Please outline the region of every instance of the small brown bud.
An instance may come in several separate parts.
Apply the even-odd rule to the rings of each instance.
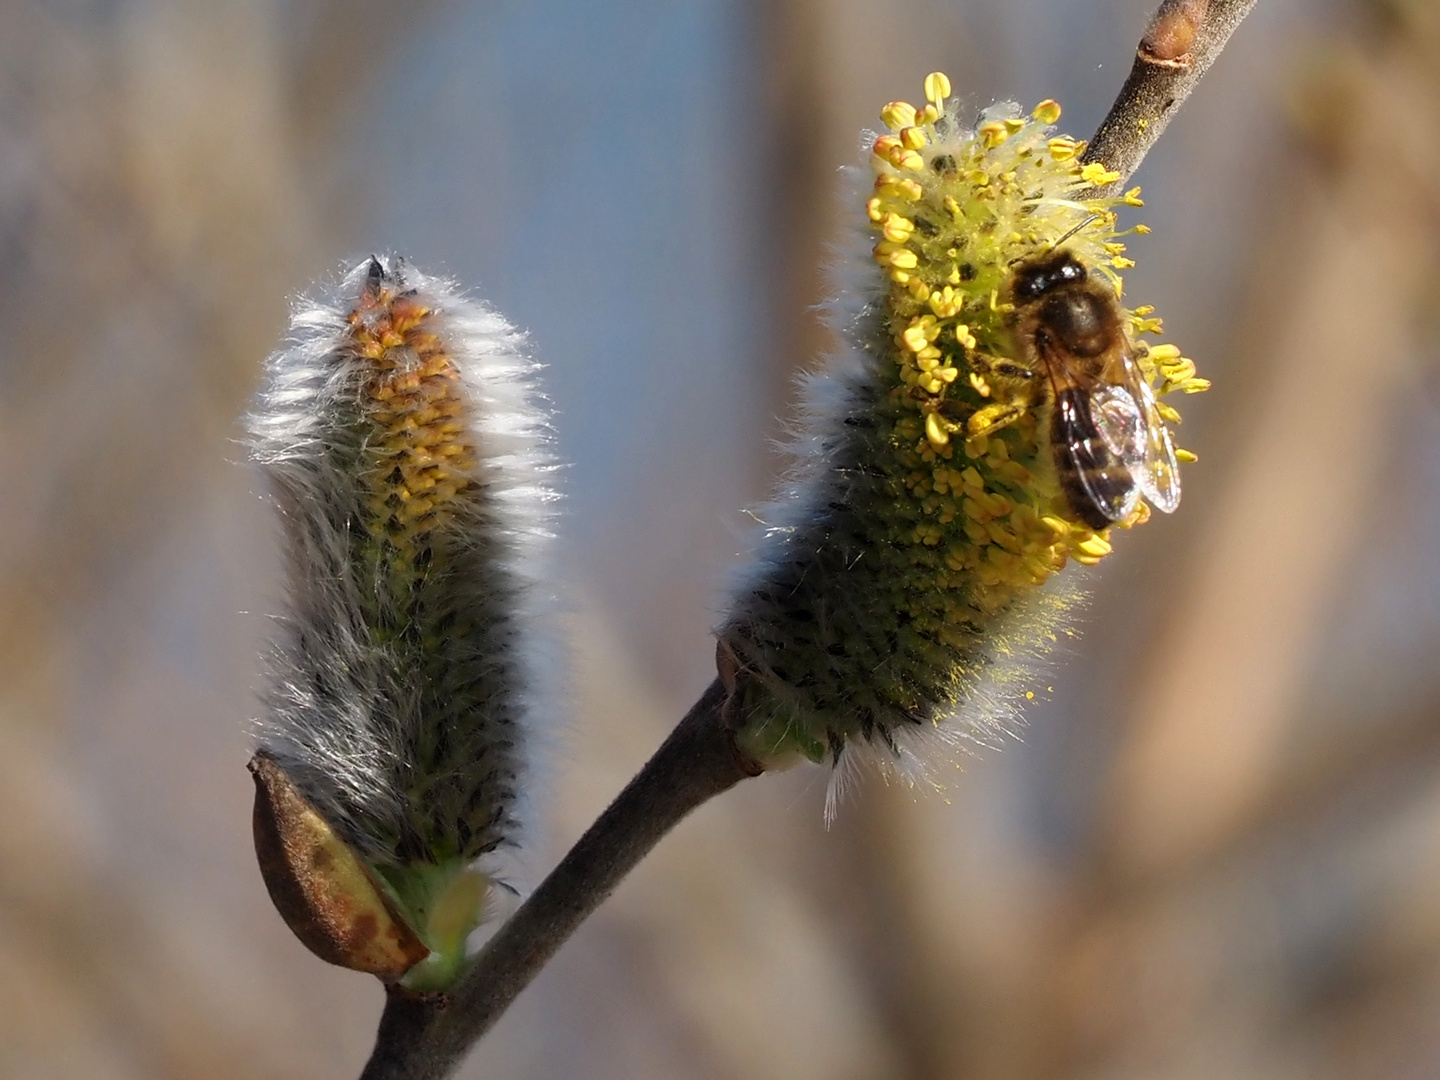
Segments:
[[[396,912],[361,861],[299,791],[272,757],[261,753],[248,764],[256,783],[253,826],[257,858],[272,901],[292,932],[319,958],[343,967],[374,974],[385,981],[397,980],[430,952]]]
[[[1146,59],[1169,66],[1188,67],[1190,52],[1208,7],[1208,0],[1167,0],[1156,13],[1146,31],[1139,49]]]

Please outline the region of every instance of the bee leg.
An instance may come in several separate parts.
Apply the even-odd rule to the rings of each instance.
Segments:
[[[1017,402],[997,402],[982,407],[970,416],[966,423],[966,433],[968,438],[975,438],[988,435],[1017,421],[1026,411],[1025,405]]]

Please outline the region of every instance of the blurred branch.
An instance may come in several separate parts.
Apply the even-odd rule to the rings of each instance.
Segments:
[[[450,0],[417,0],[403,5],[377,0],[318,0],[305,10],[308,30],[299,35],[292,62],[293,78],[290,103],[299,149],[319,145],[329,151],[334,127],[363,105],[377,75],[383,75],[384,60],[397,58],[416,33],[434,25],[435,13]]]
[[[1083,156],[1086,161],[1099,162],[1121,175],[1114,183],[1097,188],[1097,194],[1114,194],[1123,187],[1203,75],[1223,49],[1232,33],[1254,5],[1255,0],[1163,0],[1142,36],[1130,74]]]

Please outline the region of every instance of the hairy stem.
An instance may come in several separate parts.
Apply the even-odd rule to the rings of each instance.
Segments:
[[[372,1056],[360,1080],[436,1080],[447,1075],[588,916],[666,833],[695,808],[761,769],[738,753],[720,713],[726,693],[718,680],[712,684],[639,773],[534,892],[477,955],[468,973],[452,991],[443,995],[419,995],[391,987]]]
[[[1237,26],[1254,6],[1255,0],[1163,0],[1143,35],[1130,73],[1110,110],[1083,154],[1086,161],[1099,162],[1121,175],[1119,179],[1092,192],[1100,196],[1118,193],[1220,52]]]

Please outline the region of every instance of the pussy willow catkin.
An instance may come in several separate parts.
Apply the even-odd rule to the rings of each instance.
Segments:
[[[1049,100],[1024,117],[1013,104],[990,107],[973,127],[961,123],[943,74],[926,78],[926,106],[892,102],[880,114],[888,130],[875,139],[856,219],[864,223],[828,314],[842,349],[804,383],[791,480],[767,511],[761,547],[719,631],[721,672],[732,693],[727,709],[741,748],[765,764],[800,755],[843,768],[863,757],[910,778],[923,775],[928,744],[985,739],[1006,728],[1031,690],[1033,663],[1064,630],[1077,590],[1054,577],[1071,561],[1094,564],[1111,552],[1110,524],[1131,527],[1149,517],[1145,496],[1167,511],[1179,497],[1177,462],[1194,456],[1172,450],[1166,426],[1180,417],[1157,397],[1207,387],[1174,346],[1143,343],[1162,328],[1150,309],[1121,307],[1122,274],[1129,266],[1115,208],[1140,205],[1137,188],[1118,198],[1090,198],[1086,190],[1119,179],[1099,164],[1081,162],[1083,144],[1052,131],[1061,109]]]
[[[541,688],[551,682],[535,626],[541,599],[537,582],[552,500],[548,427],[534,388],[535,369],[518,334],[495,312],[394,258],[371,258],[297,305],[288,342],[271,357],[250,427],[251,453],[268,477],[287,539],[287,596],[271,660],[272,677],[256,741],[262,797],[288,784],[334,838],[359,859],[377,893],[354,901],[367,912],[382,906],[415,932],[431,955],[407,976],[416,986],[442,986],[459,970],[466,936],[508,883],[512,855],[524,841],[531,760],[544,723]]]

